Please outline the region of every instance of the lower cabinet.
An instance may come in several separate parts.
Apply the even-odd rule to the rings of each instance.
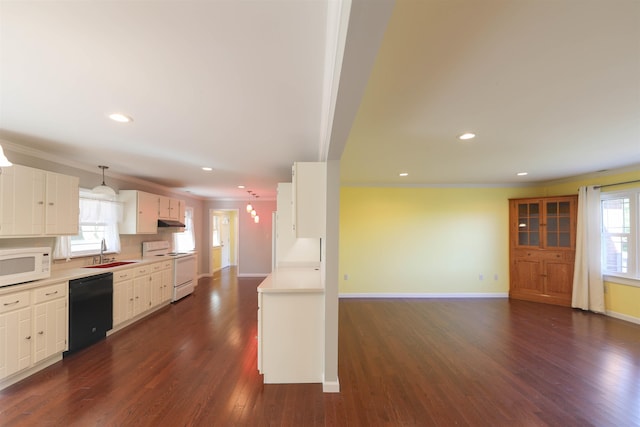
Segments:
[[[0,296],[0,389],[22,378],[19,374],[37,370],[60,359],[67,348],[68,322],[68,282],[65,281],[35,289],[11,293]]]
[[[171,298],[170,290],[173,286],[172,261],[162,261],[155,263],[114,271],[113,296],[113,324],[115,329],[134,319],[141,317],[146,313],[169,302]]]
[[[324,292],[297,292],[258,292],[258,368],[260,373],[264,374],[264,383],[319,383],[323,382],[324,332]]]

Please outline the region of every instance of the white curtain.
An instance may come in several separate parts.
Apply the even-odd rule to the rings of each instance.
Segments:
[[[115,201],[90,198],[80,196],[79,221],[80,225],[89,225],[100,224],[105,226],[104,230],[105,234],[104,237],[108,252],[114,252],[119,253],[121,249],[118,228],[118,222],[122,220],[122,208],[121,204]],[[66,259],[68,262],[72,255],[71,240],[72,236],[61,236],[56,238],[54,250],[54,259]]]
[[[577,233],[576,238],[576,253],[573,284],[572,307],[600,313],[605,313],[604,290],[601,269],[601,215],[600,188],[595,186],[580,187],[578,195]]]

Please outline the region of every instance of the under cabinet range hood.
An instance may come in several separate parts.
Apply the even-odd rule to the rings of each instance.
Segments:
[[[183,228],[186,226],[182,222],[175,220],[158,219],[158,221],[157,225],[160,229],[160,227],[165,228],[171,227],[176,228]]]

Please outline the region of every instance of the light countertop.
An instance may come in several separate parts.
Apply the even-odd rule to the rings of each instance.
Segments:
[[[319,268],[307,267],[287,267],[276,269],[264,279],[257,289],[259,293],[324,293],[324,283],[322,279],[322,273]]]
[[[120,266],[108,268],[92,268],[82,267],[62,269],[52,271],[51,276],[48,278],[20,284],[0,287],[0,295],[15,292],[32,289],[52,284],[100,274],[122,270],[129,268],[135,268],[143,265],[166,261],[169,259],[165,258],[153,257],[155,258],[130,259],[117,261],[132,261],[132,263]]]

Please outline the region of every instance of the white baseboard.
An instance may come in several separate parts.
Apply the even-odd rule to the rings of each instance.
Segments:
[[[239,278],[243,278],[241,277],[248,278],[258,278],[263,277],[261,278],[265,278],[271,273],[240,273],[236,276]]]
[[[428,298],[432,299],[441,298],[508,298],[508,293],[340,293],[338,298],[417,298],[415,299],[424,298]]]
[[[323,381],[323,392],[326,393],[338,393],[340,392],[340,388],[339,379],[335,380],[337,381]]]
[[[640,324],[640,318],[635,317],[620,313],[615,312],[608,310],[604,313],[608,316],[616,318],[622,320],[637,324]]]

